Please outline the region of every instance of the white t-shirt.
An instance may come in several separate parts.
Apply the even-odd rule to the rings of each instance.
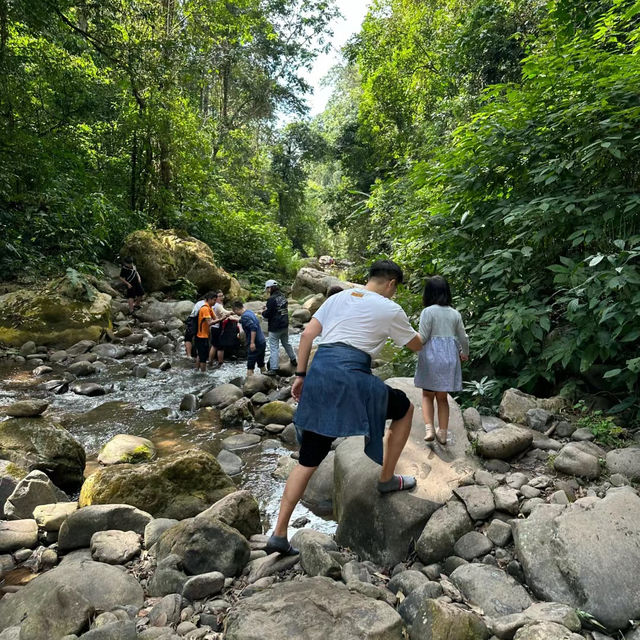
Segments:
[[[410,324],[404,310],[396,303],[375,292],[358,288],[343,291],[328,298],[313,316],[323,326],[319,344],[342,342],[364,351],[373,357],[381,351],[387,339],[391,338],[397,345],[404,346],[414,338],[417,334]]]
[[[195,303],[191,313],[190,312],[190,317],[194,317],[198,316],[200,310],[205,303],[205,300],[200,300]]]
[[[219,320],[222,316],[225,312],[225,310],[222,304],[216,302],[213,307],[214,312],[216,316],[218,319],[218,321],[211,326],[218,328],[219,326],[220,328],[220,322]]]

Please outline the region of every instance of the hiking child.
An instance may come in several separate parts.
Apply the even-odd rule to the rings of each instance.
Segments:
[[[142,285],[140,276],[136,268],[132,257],[129,256],[124,258],[119,278],[127,287],[127,295],[129,307],[129,313],[132,314],[134,310],[140,308],[140,304],[145,293]]]
[[[294,419],[300,442],[299,461],[287,480],[275,529],[267,544],[267,552],[296,553],[287,539],[288,523],[314,472],[329,452],[333,441],[339,436],[365,435],[365,453],[381,467],[377,489],[381,494],[411,489],[417,485],[414,477],[394,474],[396,465],[410,433],[413,411],[413,406],[404,392],[390,387],[371,373],[371,361],[383,348],[388,338],[416,352],[423,348],[420,336],[411,326],[403,309],[391,299],[404,278],[400,266],[384,259],[371,265],[366,286],[337,293],[326,300],[314,315],[302,334],[298,354],[298,365],[291,395],[300,402]],[[307,373],[307,367],[313,342],[319,336],[319,346]],[[383,444],[386,419],[392,421]]]
[[[264,371],[265,360],[266,341],[260,325],[260,321],[254,312],[245,308],[241,300],[235,300],[232,305],[233,312],[240,317],[240,324],[246,336],[247,342],[247,376],[253,376],[256,363],[260,371]]]
[[[196,370],[200,369],[200,371],[205,372],[209,353],[209,344],[210,326],[215,322],[216,317],[212,307],[216,299],[216,292],[208,292],[204,297],[204,303],[201,307],[198,313],[198,317],[197,330],[195,340],[195,345],[197,354],[196,363]]]
[[[422,410],[425,423],[425,442],[431,442],[436,438],[441,445],[446,445],[449,416],[448,393],[462,390],[461,360],[468,360],[469,343],[460,313],[451,306],[452,299],[450,288],[445,278],[437,275],[427,279],[423,293],[423,310],[420,317],[419,330],[424,345],[419,354],[414,381],[415,386],[422,389]],[[438,420],[437,435],[434,430],[434,400],[437,404]]]

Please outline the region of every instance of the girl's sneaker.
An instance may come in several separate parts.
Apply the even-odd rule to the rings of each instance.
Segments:
[[[433,425],[429,424],[425,425],[425,433],[424,440],[427,442],[432,442],[435,438],[435,431]]]
[[[436,437],[438,441],[441,445],[446,445],[447,443],[447,429],[438,429],[436,436]]]

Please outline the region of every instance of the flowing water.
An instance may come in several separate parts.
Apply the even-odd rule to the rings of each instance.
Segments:
[[[71,432],[87,451],[86,476],[98,467],[97,456],[101,447],[115,435],[123,433],[142,436],[153,441],[161,457],[181,449],[196,446],[216,455],[220,452],[222,439],[238,431],[221,429],[217,411],[206,408],[194,413],[179,412],[180,402],[186,393],[199,393],[246,374],[246,361],[227,362],[218,370],[202,373],[194,371],[192,362],[181,355],[166,356],[172,367],[165,372],[150,368],[146,379],[132,376],[132,366],[154,360],[158,355],[140,354],[110,362],[104,371],[82,379],[83,382],[97,382],[108,390],[107,395],[94,397],[81,396],[70,392],[53,396],[37,388],[46,380],[61,377],[59,373],[36,379],[25,365],[15,365],[0,369],[0,408],[16,400],[32,397],[48,397],[51,403],[47,413]],[[233,478],[237,485],[252,492],[259,502],[265,525],[269,530],[274,524],[285,483],[271,477],[279,458],[291,453],[279,439],[264,439],[258,446],[234,452],[242,458],[244,465],[241,474]],[[309,518],[314,529],[330,533],[335,530],[336,523],[314,514],[303,505],[298,505],[291,521],[303,515]],[[299,335],[291,335],[291,343],[297,348]]]

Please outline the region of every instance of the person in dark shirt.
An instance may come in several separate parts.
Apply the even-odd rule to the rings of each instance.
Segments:
[[[260,325],[260,322],[255,313],[245,308],[241,300],[235,300],[232,305],[233,312],[239,316],[241,326],[246,336],[247,342],[247,376],[253,375],[256,363],[260,371],[264,372],[265,364],[264,360],[266,347],[266,341]]]
[[[126,257],[123,262],[119,278],[127,287],[127,295],[129,307],[129,312],[133,313],[134,309],[140,308],[140,303],[145,292],[142,286],[141,279],[133,261],[133,257]]]
[[[288,304],[287,299],[280,289],[278,283],[274,280],[267,280],[265,284],[265,290],[270,294],[262,313],[263,317],[268,320],[268,330],[270,351],[268,375],[275,375],[277,369],[279,364],[279,347],[281,342],[294,368],[297,364],[296,354],[289,343],[288,334],[289,319],[288,314]]]

